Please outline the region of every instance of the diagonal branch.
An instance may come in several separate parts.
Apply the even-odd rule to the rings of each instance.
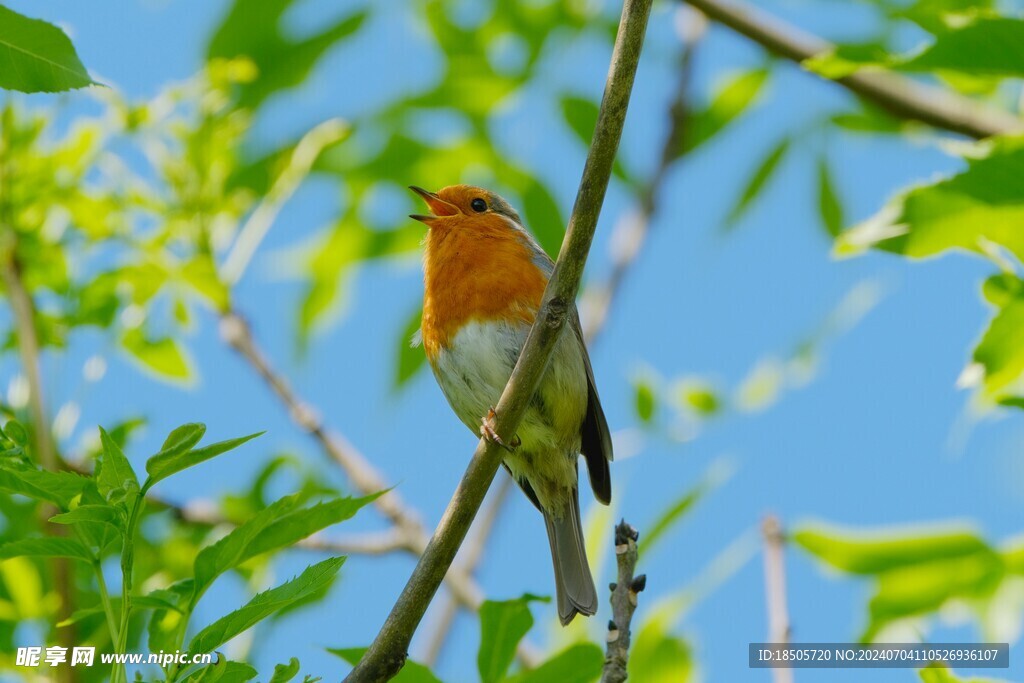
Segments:
[[[974,138],[981,138],[1024,130],[1024,121],[1007,112],[983,106],[965,97],[889,72],[859,72],[834,81],[899,118],[920,121],[935,127]],[[683,0],[714,20],[758,43],[771,52],[799,63],[811,57],[833,49],[834,45],[816,36],[804,32],[751,5],[735,0]]]
[[[497,405],[493,427],[498,436],[508,438],[514,434],[528,407],[575,300],[619,143],[651,7],[651,0],[625,0],[609,73],[594,135],[565,238],[535,321],[518,361]],[[436,591],[447,573],[495,475],[502,456],[501,446],[495,441],[481,439],[470,463],[449,505],[410,579],[370,648],[346,679],[352,683],[385,681],[397,674],[404,664],[411,639]]]

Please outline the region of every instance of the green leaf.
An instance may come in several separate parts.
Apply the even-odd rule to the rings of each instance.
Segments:
[[[327,527],[350,518],[361,508],[377,498],[379,494],[358,498],[343,498],[315,505],[309,508],[298,509],[303,500],[303,494],[295,494],[281,499],[262,510],[212,545],[201,550],[195,560],[195,595],[199,596],[217,576],[260,554],[286,547]]]
[[[95,559],[92,553],[79,542],[73,538],[48,537],[46,538],[31,538],[14,541],[0,545],[0,559],[5,559],[13,557],[63,557],[91,561]]]
[[[118,490],[122,490],[126,492],[137,492],[139,488],[138,480],[130,463],[119,446],[102,427],[99,427],[100,438],[102,447],[102,454],[100,458],[100,465],[97,477],[97,484],[102,495],[109,499],[111,492]]]
[[[699,111],[689,113],[684,134],[681,139],[681,146],[677,156],[690,152],[711,139],[746,111],[757,99],[769,77],[769,71],[765,69],[754,69],[740,74],[727,80],[716,93],[707,107]]]
[[[394,683],[442,683],[426,666],[407,659],[402,668],[396,676],[390,680]],[[327,648],[327,651],[339,657],[349,664],[355,666],[366,652],[368,648]]]
[[[791,540],[826,563],[840,570],[856,574],[875,574],[894,569],[937,560],[967,557],[978,553],[990,552],[989,546],[974,533],[966,530],[923,530],[919,533],[881,534],[862,533],[858,534],[832,527],[818,525],[801,527],[793,533]]]
[[[875,216],[856,228],[845,232],[837,245],[838,253],[853,253],[870,246],[914,258],[933,256],[946,250],[962,249],[984,254],[987,243],[999,245],[1024,261],[1024,232],[1019,228],[1024,222],[1024,189],[1018,179],[1024,176],[1024,137],[1002,137],[988,140],[971,149],[966,170],[949,178],[912,189],[899,196]]]
[[[330,558],[307,568],[300,576],[282,585],[257,595],[243,607],[226,615],[212,624],[202,629],[192,640],[188,650],[193,653],[212,652],[219,646],[245,631],[272,614],[318,590],[325,584],[331,581],[344,562],[344,558]]]
[[[592,683],[600,677],[604,662],[604,654],[600,647],[591,643],[580,643],[571,646],[555,655],[536,668],[507,679],[511,683]]]
[[[649,424],[652,422],[657,409],[657,396],[652,383],[645,379],[641,378],[637,378],[634,382],[634,403],[636,415],[642,423]]]
[[[543,599],[532,595],[525,595],[517,599],[499,602],[487,600],[482,604],[479,613],[481,624],[481,645],[478,652],[477,663],[482,683],[493,683],[503,679],[514,658],[516,649],[520,641],[530,629],[534,622],[529,606],[530,602]]]
[[[1019,293],[1006,303],[991,321],[980,342],[973,352],[973,359],[985,369],[985,392],[998,399],[1005,397],[1005,389],[1019,389],[1018,384],[1024,374],[1024,345],[1020,342],[1024,334],[1024,294]]]
[[[71,42],[62,30],[46,22],[26,17],[0,5],[0,88],[30,93],[35,92],[55,92],[84,87],[94,83],[83,66]]]
[[[235,0],[210,41],[207,52],[207,59],[247,57],[255,64],[259,74],[257,79],[242,86],[240,90],[240,101],[244,106],[254,108],[275,92],[296,86],[303,81],[320,58],[330,47],[358,31],[366,18],[366,12],[360,11],[332,24],[320,32],[303,40],[294,40],[289,37],[290,31],[284,31],[282,25],[285,14],[293,4],[293,0]]]
[[[346,497],[318,504],[311,507],[284,513],[275,519],[248,545],[243,554],[244,559],[289,546],[323,529],[351,518],[363,507],[377,499],[382,493],[356,498]]]
[[[838,195],[827,160],[823,158],[819,158],[817,168],[817,190],[819,214],[827,233],[833,238],[838,236],[842,231],[845,222],[843,208]]]
[[[726,228],[732,227],[746,212],[752,203],[760,194],[773,176],[790,147],[791,141],[787,136],[773,147],[759,164],[745,185],[739,198],[726,219]]]
[[[1024,20],[1007,17],[979,17],[971,23],[954,28],[939,34],[933,44],[912,58],[898,61],[898,67],[903,70],[914,71],[955,71],[967,74],[1006,77],[1024,77]]]
[[[190,449],[202,436],[206,426],[200,425],[190,425],[194,428],[201,428],[196,435],[195,431],[185,439],[173,444],[169,448],[166,442],[163,450],[149,459],[146,465],[146,469],[150,476],[149,485],[153,484],[183,470],[227,452],[265,433],[260,432],[211,444],[197,449]]]
[[[227,660],[218,654],[218,661],[214,663],[195,670],[182,679],[183,683],[243,683],[257,677],[258,673],[253,667],[245,663]]]
[[[0,490],[23,495],[34,499],[52,502],[63,508],[67,508],[73,498],[80,494],[90,482],[88,478],[68,472],[52,472],[34,469],[16,469],[0,468]]]
[[[168,337],[155,340],[148,339],[139,327],[125,333],[121,339],[122,348],[135,360],[139,362],[142,368],[151,372],[161,379],[184,382],[190,381],[193,377],[192,365],[185,351],[175,339]]]
[[[161,451],[157,455],[165,454],[171,452],[176,452],[190,449],[200,441],[206,432],[206,425],[201,423],[187,423],[172,430],[165,439],[161,447]]]
[[[419,338],[419,334],[422,320],[422,308],[417,308],[413,315],[409,317],[399,337],[396,365],[395,388],[400,388],[412,378],[425,363],[426,357]]]
[[[29,441],[28,432],[22,424],[15,420],[9,420],[4,426],[4,434],[14,443],[20,446],[27,446]]]
[[[292,657],[288,664],[279,664],[275,665],[274,673],[269,683],[286,683],[291,680],[299,673],[300,667],[300,661],[296,658]]]
[[[124,528],[124,520],[116,508],[110,505],[96,504],[83,504],[67,512],[55,515],[49,518],[50,522],[61,524],[94,523],[106,524],[114,527],[119,530]]]

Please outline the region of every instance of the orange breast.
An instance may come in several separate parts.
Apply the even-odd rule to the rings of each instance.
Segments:
[[[533,262],[533,253],[511,227],[478,220],[466,220],[461,224],[432,226],[427,237],[424,261],[425,287],[422,333],[426,356],[433,362],[440,350],[448,346],[464,324],[471,321],[519,321],[532,325],[548,278]]]

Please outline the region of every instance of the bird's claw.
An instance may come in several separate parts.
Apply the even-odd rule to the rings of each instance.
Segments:
[[[518,436],[513,436],[510,444],[505,443],[497,433],[494,428],[494,423],[497,417],[494,408],[490,407],[486,416],[482,419],[480,431],[481,435],[487,440],[495,443],[507,451],[512,453],[522,443]]]

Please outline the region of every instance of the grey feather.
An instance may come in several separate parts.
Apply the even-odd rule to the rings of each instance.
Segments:
[[[568,511],[559,518],[555,518],[549,511],[543,511],[551,549],[556,585],[556,598],[559,617],[563,626],[568,624],[578,613],[588,616],[595,614],[598,607],[598,598],[585,552],[577,492],[574,489]]]

